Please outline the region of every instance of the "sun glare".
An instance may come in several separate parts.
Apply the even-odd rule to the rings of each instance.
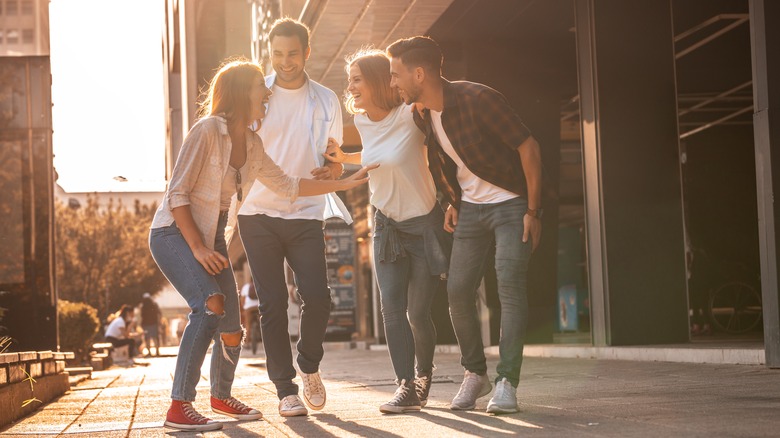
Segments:
[[[165,131],[161,36],[163,8],[160,1],[150,0],[123,1],[119,0],[52,0],[50,4],[50,25],[52,80],[54,164],[59,174],[59,183],[67,192],[140,191],[162,191],[165,187],[164,175]]]

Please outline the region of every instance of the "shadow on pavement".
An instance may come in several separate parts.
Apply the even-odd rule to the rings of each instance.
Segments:
[[[433,407],[427,407],[416,416],[441,426],[447,427],[455,431],[480,436],[515,435],[518,433],[518,424],[506,422],[503,418],[508,415],[500,416],[496,416],[476,411],[458,411],[447,408]],[[541,428],[527,422],[527,427],[531,429]]]
[[[311,415],[317,420],[348,432],[363,436],[372,436],[388,438],[396,437],[400,438],[402,436],[396,434],[369,427],[364,424],[360,424],[350,421],[345,421],[332,414],[324,414],[320,413]],[[285,423],[295,430],[291,423]],[[301,436],[309,436],[302,433]],[[329,436],[335,436],[329,433],[328,433]],[[326,433],[323,429],[323,433]]]

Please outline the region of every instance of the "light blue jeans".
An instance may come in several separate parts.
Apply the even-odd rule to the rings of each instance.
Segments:
[[[201,368],[210,343],[214,341],[211,358],[210,372],[211,394],[214,398],[224,399],[230,397],[236,367],[241,349],[241,342],[235,347],[223,345],[220,334],[241,332],[238,290],[232,267],[228,267],[215,276],[210,275],[195,258],[175,223],[169,226],[151,230],[149,242],[152,255],[160,269],[180,295],[186,300],[191,310],[179,347],[171,396],[173,400],[194,401]],[[214,248],[227,258],[227,250],[223,232],[228,216],[221,213]],[[224,312],[221,316],[211,312],[206,305],[207,298],[215,294],[222,294],[224,298]]]
[[[380,291],[381,310],[383,318],[387,345],[394,371],[398,380],[414,381],[415,375],[415,357],[417,375],[429,375],[434,367],[433,360],[436,341],[436,332],[431,315],[431,305],[440,281],[439,275],[432,275],[427,260],[423,236],[397,231],[398,243],[405,251],[406,255],[398,258],[394,261],[380,261],[380,247],[386,219],[380,219],[381,212],[377,211],[375,222],[374,243],[375,270]],[[442,217],[440,208],[437,216]]]
[[[499,359],[496,382],[504,377],[517,388],[522,363],[528,313],[527,292],[527,274],[532,245],[530,241],[523,243],[523,218],[528,202],[520,197],[499,203],[491,204],[473,204],[462,201],[455,231],[447,289],[452,323],[461,351],[461,363],[468,371],[484,375],[487,369],[476,306],[476,292],[485,271],[484,261],[488,258],[489,251],[495,250],[495,263],[501,312],[501,332],[499,344]]]

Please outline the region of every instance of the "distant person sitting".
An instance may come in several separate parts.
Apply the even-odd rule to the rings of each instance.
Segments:
[[[161,344],[160,337],[160,324],[161,312],[159,307],[149,293],[144,293],[140,308],[141,318],[141,325],[144,335],[144,342],[148,351],[148,356],[152,355],[151,341],[154,340],[155,351],[154,355],[159,357]]]
[[[106,330],[105,335],[106,341],[111,343],[116,348],[127,345],[129,346],[129,350],[128,354],[131,359],[135,356],[135,340],[132,339],[128,331],[128,327],[134,317],[134,308],[126,304],[120,308],[117,316],[113,319]]]

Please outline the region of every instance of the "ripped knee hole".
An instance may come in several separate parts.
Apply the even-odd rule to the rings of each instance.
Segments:
[[[219,293],[211,294],[206,300],[207,311],[220,316],[224,314],[224,304],[225,296]]]
[[[240,345],[244,334],[243,330],[238,332],[232,333],[221,333],[221,337],[222,341],[226,346],[235,347]]]

